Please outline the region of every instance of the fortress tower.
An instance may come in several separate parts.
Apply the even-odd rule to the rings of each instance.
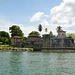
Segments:
[[[58,38],[66,38],[66,31],[65,31],[61,30],[63,31],[58,31]]]

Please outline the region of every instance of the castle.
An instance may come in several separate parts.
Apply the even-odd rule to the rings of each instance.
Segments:
[[[66,37],[66,31],[60,30],[62,31],[58,31],[58,34],[56,38],[52,38],[51,39],[50,34],[44,34],[42,40],[40,36],[34,35],[29,35],[27,40],[25,41],[21,38],[23,37],[17,36],[12,37],[11,42],[11,46],[15,47],[19,47],[32,48],[40,49],[51,48],[63,48],[64,47],[65,48],[70,47],[74,47],[74,39],[73,39],[70,37]]]

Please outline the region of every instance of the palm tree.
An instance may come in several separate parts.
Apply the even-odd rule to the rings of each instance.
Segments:
[[[58,31],[62,31],[62,28],[63,27],[59,26],[55,29]]]
[[[46,34],[48,30],[46,27],[45,30]]]

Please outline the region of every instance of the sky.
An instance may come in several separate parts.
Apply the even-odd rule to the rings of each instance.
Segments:
[[[38,25],[41,24],[43,28],[42,32],[40,33],[43,34],[45,33],[45,28],[48,28],[48,34],[51,30],[55,35],[57,35],[56,28],[57,26],[61,26],[63,30],[64,30],[68,33],[74,33],[75,29],[75,0],[0,0],[0,31],[5,31],[9,33],[9,27],[13,26],[11,25],[16,25],[20,26],[20,27],[24,34],[24,36],[28,36],[28,34],[32,31],[38,31]]]

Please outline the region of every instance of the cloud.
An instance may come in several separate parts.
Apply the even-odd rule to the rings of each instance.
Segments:
[[[63,0],[59,5],[54,7],[50,10],[50,15],[46,15],[43,12],[41,13],[41,12],[38,12],[34,14],[33,17],[31,18],[31,22],[36,22],[36,21],[40,21],[44,29],[45,27],[48,27],[49,30],[52,30],[56,34],[55,32],[56,31],[57,26],[60,26],[63,27],[63,29],[67,30],[69,32],[69,31],[72,31],[73,32],[72,27],[74,27],[75,26],[75,0]],[[71,28],[70,30],[69,29],[67,30],[67,28]],[[36,16],[39,15],[39,17]],[[40,14],[40,15],[39,14]]]
[[[25,26],[21,24],[18,24],[18,27],[19,25],[24,34],[24,36],[28,36],[30,32],[34,31],[38,31],[37,27],[35,26]]]
[[[67,28],[65,27],[70,27],[75,26],[75,0],[63,0],[62,4],[61,2],[60,5],[56,6],[55,7],[51,9],[50,15],[52,15],[51,22],[51,24],[58,25],[62,25],[60,26]]]
[[[50,11],[50,14],[49,15],[45,15],[44,12],[38,12],[34,14],[30,20],[30,22],[38,22],[39,25],[41,23],[43,27],[43,30],[41,34],[45,33],[44,29],[47,28],[48,28],[48,32],[53,31],[54,34],[56,34],[56,27],[60,25],[60,26],[64,27],[62,28],[64,29],[68,32],[74,32],[74,29],[72,30],[72,27],[75,27],[75,0],[63,0],[63,2],[62,2],[57,6],[53,7]],[[13,24],[16,25],[20,26],[21,29],[25,35],[25,36],[29,36],[27,35],[32,31],[38,31],[37,27],[35,26],[30,25],[32,26],[26,26],[22,24],[16,24],[9,22],[5,17],[1,17],[0,15],[0,29],[1,31],[5,31],[9,32],[9,27],[13,25]],[[71,28],[70,30],[66,28]]]
[[[9,33],[11,35],[9,32],[9,27],[11,27],[13,25],[18,25],[20,27],[24,34],[24,36],[28,36],[28,34],[32,31],[38,31],[36,26],[26,26],[22,24],[17,24],[9,22],[6,18],[2,17],[1,19],[0,17],[0,31],[5,31]]]
[[[40,21],[42,19],[40,19],[43,15],[45,13],[41,12],[37,12],[37,14],[36,12],[30,20],[32,22]]]
[[[6,17],[0,15],[0,31],[5,31],[9,33],[9,28],[12,24],[12,23],[8,21]]]
[[[47,20],[42,20],[41,25],[45,26],[49,26],[49,24]]]

